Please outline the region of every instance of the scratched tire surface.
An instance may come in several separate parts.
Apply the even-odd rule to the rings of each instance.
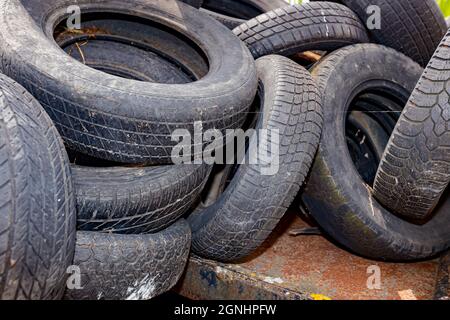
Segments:
[[[343,5],[329,2],[316,2],[279,8],[259,16],[244,23],[233,30],[240,39],[246,43],[255,59],[264,55],[273,54],[290,55],[310,50],[333,51],[341,47],[353,44],[370,42],[368,33],[356,14]]]
[[[394,130],[379,166],[374,186],[374,196],[387,208],[403,217],[414,220],[422,221],[430,216],[448,185],[450,181],[450,64],[448,60],[450,56],[450,31],[442,41],[424,72],[409,100]]]
[[[13,299],[60,299],[65,288],[66,268],[72,263],[75,241],[75,221],[76,217],[75,200],[70,172],[69,161],[62,142],[54,125],[42,107],[25,89],[5,76],[0,74],[0,300]]]
[[[430,59],[439,43],[447,30],[447,25],[442,13],[435,0],[330,0],[332,1],[342,3],[354,11],[365,24],[373,15],[373,11],[368,10],[369,6],[377,6],[380,10],[380,28],[375,28],[369,31],[374,42],[393,48],[403,53],[425,67]]]
[[[259,79],[261,84],[259,93],[263,104],[256,128],[270,130],[268,137],[277,129],[279,133],[279,158],[267,139],[259,140],[258,150],[271,150],[273,156],[280,160],[278,171],[264,173],[263,169],[268,167],[269,160],[259,159],[257,164],[241,164],[228,187],[215,203],[206,208],[190,215],[188,219],[193,231],[193,251],[198,255],[223,261],[237,260],[246,256],[259,247],[272,231],[284,214],[298,192],[308,172],[316,151],[320,138],[322,123],[321,98],[316,85],[307,70],[285,57],[271,55],[256,60]],[[257,138],[253,135],[252,140]]]
[[[127,163],[167,164],[172,162],[171,151],[177,143],[171,139],[173,130],[184,129],[194,132],[194,122],[201,121],[205,130],[212,128],[222,130],[238,128],[244,121],[257,89],[256,72],[253,59],[245,45],[224,26],[195,8],[174,0],[136,0],[125,2],[117,0],[64,0],[46,1],[24,0],[5,0],[0,3],[0,43],[0,70],[22,84],[42,103],[52,118],[67,145],[73,149],[98,158]],[[83,65],[62,52],[53,38],[53,18],[64,17],[69,5],[79,5],[82,11],[95,8],[96,12],[120,13],[157,21],[181,32],[189,39],[199,44],[209,61],[209,72],[200,80],[185,84],[161,84],[135,81],[110,75]],[[111,38],[115,35],[103,35]]]
[[[205,12],[212,17],[226,26],[230,29],[233,29],[248,20],[265,12],[272,10],[289,5],[283,0],[204,0],[202,6],[201,11]]]
[[[433,219],[422,225],[413,224],[398,217],[380,205],[373,196],[371,187],[363,182],[350,157],[344,133],[344,119],[353,95],[371,88],[400,97],[405,104],[422,73],[423,69],[411,59],[389,48],[373,44],[360,44],[341,49],[327,56],[313,68],[312,75],[317,80],[323,94],[324,127],[321,143],[302,197],[311,214],[323,229],[334,239],[354,252],[373,259],[400,261],[428,258],[450,247],[450,199],[442,203]]]
[[[185,220],[181,220],[168,228],[155,234],[130,235],[110,234],[92,232],[78,231],[74,261],[74,265],[80,267],[81,289],[66,289],[64,298],[70,300],[97,300],[101,299],[110,300],[147,300],[168,291],[177,283],[183,272],[188,258],[191,239],[191,232],[189,226]]]

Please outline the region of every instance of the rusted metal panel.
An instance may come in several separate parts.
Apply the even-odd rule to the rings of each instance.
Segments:
[[[368,260],[352,254],[334,244],[320,235],[290,236],[288,231],[311,227],[293,214],[289,213],[265,245],[249,259],[235,264],[223,264],[193,256],[190,260],[185,277],[176,290],[182,295],[192,299],[324,299],[433,299],[436,284],[436,277],[439,267],[439,260],[414,263],[386,263]]]
[[[435,293],[434,299],[439,300],[450,300],[450,252],[446,253],[448,254],[442,256],[440,260],[438,272],[437,277]]]

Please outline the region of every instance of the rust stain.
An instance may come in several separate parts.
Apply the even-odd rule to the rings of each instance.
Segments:
[[[414,263],[388,263],[368,260],[350,253],[319,235],[310,235],[293,237],[289,235],[289,230],[310,227],[294,214],[289,213],[281,223],[268,241],[253,255],[244,261],[234,264],[222,264],[196,257],[192,258],[184,281],[179,288],[180,293],[190,298],[213,299],[253,299],[273,297],[280,299],[311,299],[322,297],[338,300],[371,300],[390,299],[397,300],[402,298],[398,292],[411,289],[416,299],[433,299],[437,271],[439,264],[437,260]],[[217,274],[217,287],[205,289],[207,284],[197,283],[193,270],[206,265]],[[379,287],[371,289],[368,285],[368,279],[371,275],[369,267],[380,270],[380,280]]]

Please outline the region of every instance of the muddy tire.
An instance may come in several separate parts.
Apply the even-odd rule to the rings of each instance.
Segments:
[[[36,100],[22,87],[5,76],[0,75],[0,213],[0,300],[14,299],[27,300],[60,299],[65,288],[66,268],[72,263],[75,241],[75,223],[76,219],[75,200],[70,172],[69,162],[61,139],[51,120]]]
[[[261,58],[256,62],[260,83],[260,94],[263,104],[256,129],[279,130],[280,135],[279,150],[279,167],[277,172],[264,173],[267,168],[267,162],[256,164],[241,164],[237,170],[228,187],[212,205],[190,215],[188,219],[193,231],[193,250],[197,255],[222,261],[231,261],[243,258],[258,248],[276,226],[293,200],[307,175],[319,142],[322,123],[320,96],[315,84],[306,70],[287,58],[273,55]],[[270,150],[269,142],[264,140],[258,144],[257,150]],[[251,139],[250,145],[257,139],[255,134]]]
[[[177,283],[183,272],[188,259],[191,237],[190,229],[185,220],[181,220],[169,228],[155,234],[143,235],[124,235],[77,231],[75,255],[73,264],[79,267],[82,289],[67,289],[64,298],[68,300],[147,300],[168,291]]]
[[[450,235],[448,228],[450,221],[450,201],[445,202],[432,220],[422,225],[416,225],[401,219],[381,206],[372,195],[372,188],[363,182],[353,163],[348,151],[344,134],[335,134],[344,131],[344,117],[353,98],[360,93],[373,89],[385,96],[389,95],[392,99],[406,102],[422,72],[422,68],[408,57],[389,48],[373,44],[362,44],[341,49],[326,57],[312,69],[312,75],[317,80],[323,94],[324,126],[321,143],[302,198],[312,216],[329,235],[340,243],[354,252],[369,258],[398,261],[413,260],[430,257],[448,248],[450,244]]]
[[[246,22],[233,30],[238,37],[247,44],[254,58],[270,54],[279,54],[287,56],[310,50],[333,51],[341,47],[353,44],[369,42],[369,38],[364,26],[356,14],[343,5],[327,2],[317,2],[300,5],[289,6],[268,12]]]
[[[401,216],[414,221],[423,221],[431,216],[441,197],[450,182],[450,124],[450,66],[447,62],[450,56],[450,32],[444,38],[424,72],[412,94],[394,130],[379,167],[374,186],[374,196],[387,208]]]
[[[176,129],[186,129],[193,134],[195,121],[202,121],[204,131],[210,128],[221,130],[237,128],[243,123],[257,88],[256,72],[253,59],[245,46],[221,24],[190,6],[174,0],[158,0],[154,1],[134,0],[130,3],[116,0],[82,0],[77,2],[86,21],[115,14],[127,21],[131,16],[145,24],[155,20],[167,28],[175,30],[193,43],[198,43],[209,60],[209,71],[201,80],[181,85],[172,85],[133,81],[104,73],[85,66],[61,51],[53,38],[53,29],[56,21],[66,16],[67,7],[72,4],[70,0],[45,1],[23,0],[26,9],[17,1],[8,0],[1,3],[0,10],[1,71],[11,76],[30,90],[46,108],[68,146],[75,150],[98,158],[127,163],[171,163],[171,151],[176,142],[172,141],[171,134]],[[104,38],[117,42],[117,35],[103,34]],[[16,30],[23,30],[19,37]],[[90,14],[88,10],[98,12]]]

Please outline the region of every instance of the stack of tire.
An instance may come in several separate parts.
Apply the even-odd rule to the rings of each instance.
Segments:
[[[423,70],[446,31],[445,22],[433,0],[393,1],[371,0],[388,14],[382,14],[382,29],[369,31],[365,26],[367,1],[317,2],[289,7],[278,1],[252,0],[187,0],[183,3],[175,0],[5,0],[0,3],[0,116],[0,189],[0,299],[149,299],[171,289],[182,275],[191,248],[196,255],[223,261],[236,261],[249,255],[266,240],[302,188],[301,198],[319,224],[337,240],[359,254],[380,259],[405,260],[429,257],[449,247],[449,209],[436,203],[448,183],[448,168],[444,167],[448,108],[448,55],[446,37],[422,76]],[[209,164],[173,164],[173,132],[180,129],[194,135],[200,121],[204,130],[213,129],[225,134],[230,129],[249,128],[275,130],[280,133],[278,171],[271,175],[261,174],[264,163],[213,167]],[[312,50],[325,56],[307,71],[308,61],[299,61],[299,53]],[[68,28],[71,6],[81,11],[81,28]],[[270,149],[270,139],[253,136],[259,149]],[[375,180],[375,195],[386,209],[372,197],[371,183]],[[405,104],[405,110],[396,126],[396,121]],[[368,143],[358,140],[362,132]],[[420,175],[420,183],[410,182]],[[245,149],[250,158],[254,150]],[[391,196],[403,192],[404,198]],[[403,24],[405,15],[412,21]],[[422,187],[431,182],[431,190]]]

